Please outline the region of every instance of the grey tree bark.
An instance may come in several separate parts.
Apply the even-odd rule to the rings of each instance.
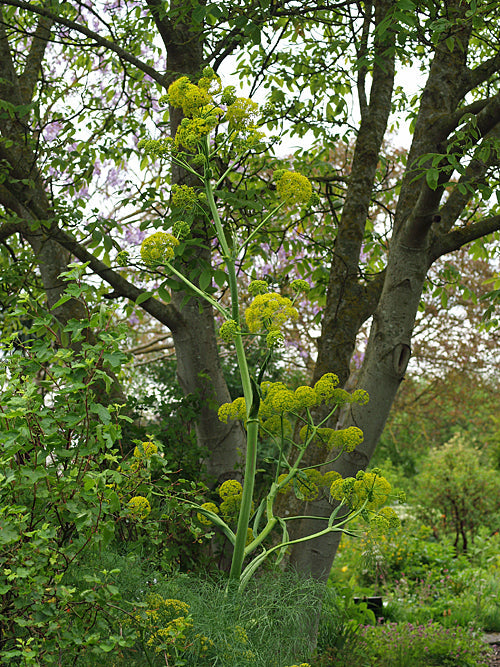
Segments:
[[[498,55],[491,59],[488,66],[470,70],[466,65],[471,29],[463,20],[467,6],[457,0],[447,5],[457,23],[453,34],[458,46],[452,51],[443,43],[437,45],[423,94],[395,216],[394,229],[380,295],[370,302],[375,305],[369,339],[356,386],[368,391],[371,397],[368,406],[351,405],[342,415],[339,427],[357,426],[364,431],[364,442],[352,453],[343,455],[333,468],[344,477],[353,476],[368,465],[383,429],[399,386],[404,377],[411,353],[411,337],[428,269],[437,258],[477,238],[482,231],[500,229],[500,216],[490,216],[458,230],[452,229],[471,197],[471,192],[463,193],[456,186],[447,198],[443,198],[444,186],[450,172],[443,159],[442,169],[436,188],[430,188],[423,175],[426,165],[418,166],[418,159],[429,153],[445,154],[454,137],[453,133],[466,111],[475,114],[479,129],[478,146],[497,136],[500,129],[499,95],[464,105],[464,98],[473,87],[499,69]],[[293,547],[290,563],[298,570],[320,580],[327,580],[341,535],[336,533]],[[335,347],[336,333],[326,314],[320,344],[317,375],[342,368],[341,377],[345,381],[345,357],[340,359]],[[484,177],[492,162],[499,163],[497,154],[488,163],[473,159],[458,182],[470,184]],[[329,516],[333,506],[328,498],[308,504],[307,511],[312,516]],[[311,520],[303,520],[297,534],[311,533],[318,523]],[[384,96],[374,97],[375,72],[371,95],[375,109],[384,104]],[[360,129],[355,150],[364,139]],[[365,297],[368,314],[370,298]],[[335,288],[329,287],[329,299]]]

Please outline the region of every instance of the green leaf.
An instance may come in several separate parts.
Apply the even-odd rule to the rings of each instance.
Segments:
[[[218,269],[216,269],[213,273],[213,278],[215,282],[220,288],[223,288],[227,285],[228,281],[228,277],[224,270]]]
[[[105,424],[109,424],[111,421],[111,416],[107,408],[106,408],[101,404],[95,403],[90,404],[90,411],[98,415],[101,421]]]
[[[57,308],[67,302],[73,298],[71,294],[66,293],[52,306],[51,310],[53,310]]]
[[[171,299],[171,295],[169,290],[165,287],[165,282],[158,287],[158,296],[166,303],[170,303]]]
[[[6,545],[15,542],[20,539],[20,534],[12,524],[7,522],[4,520],[0,520],[0,544]]]
[[[114,491],[113,490],[109,497],[108,502],[109,500],[110,511],[115,512],[119,510],[121,505],[120,500],[118,494]]]
[[[207,269],[203,270],[199,278],[199,283],[200,289],[204,291],[211,285],[212,277],[212,271]]]
[[[154,293],[150,291],[145,291],[140,294],[135,301],[136,305],[139,305],[144,302],[148,299],[154,296]]]
[[[416,7],[414,2],[411,1],[413,0],[400,0],[397,4],[398,9],[410,11],[415,11]]]
[[[432,167],[427,170],[425,175],[426,177],[426,181],[429,187],[433,190],[437,189],[439,176],[439,169]]]

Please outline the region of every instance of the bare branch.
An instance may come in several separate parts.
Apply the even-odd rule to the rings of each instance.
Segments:
[[[157,346],[147,348],[141,351],[136,351],[132,349],[127,351],[137,356],[140,355],[147,355],[156,353],[165,350],[172,350],[176,348],[173,342],[170,343],[166,343],[162,345],[155,345]]]
[[[173,347],[173,343],[170,342],[160,346],[160,343],[169,338],[170,338],[170,333],[159,336],[156,336],[153,340],[131,347],[128,351],[133,354],[146,354],[150,352],[150,348],[154,346],[154,349],[160,348],[163,349],[166,345],[166,349]]]

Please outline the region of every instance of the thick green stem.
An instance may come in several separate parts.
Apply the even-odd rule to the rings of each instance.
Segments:
[[[247,421],[247,447],[244,482],[241,504],[236,535],[236,540],[232,560],[229,579],[239,581],[245,554],[245,548],[252,504],[256,468],[257,448],[257,440],[259,424],[257,417]]]
[[[237,358],[245,401],[247,408],[247,447],[242,497],[230,574],[230,581],[239,581],[245,554],[245,548],[252,503],[256,469],[257,451],[257,443],[259,424],[258,418],[251,413],[254,399],[250,375],[241,336],[237,335],[235,339]],[[213,222],[226,265],[231,296],[231,309],[232,319],[239,324],[239,314],[238,291],[234,253],[230,249],[226,239],[215,201],[209,171],[205,177],[205,188],[208,204],[213,218]]]

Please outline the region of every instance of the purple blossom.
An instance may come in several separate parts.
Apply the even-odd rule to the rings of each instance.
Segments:
[[[43,132],[43,138],[48,144],[56,139],[63,127],[62,123],[59,121],[53,121],[44,127]]]
[[[146,236],[146,232],[139,229],[139,228],[131,226],[132,225],[127,225],[124,236],[125,242],[131,245],[137,245],[141,243]]]

